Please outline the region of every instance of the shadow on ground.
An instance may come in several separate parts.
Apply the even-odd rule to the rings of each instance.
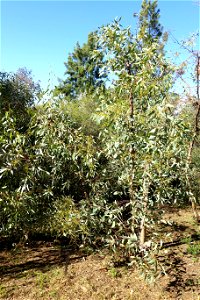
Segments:
[[[52,267],[57,266],[64,266],[66,270],[67,267],[72,261],[75,262],[86,256],[76,251],[76,255],[74,255],[75,252],[64,247],[45,246],[43,247],[38,247],[30,248],[26,247],[21,249],[20,252],[15,251],[11,251],[4,256],[6,252],[0,252],[0,278],[2,279],[21,278],[27,275],[27,271],[38,271],[45,272],[49,271]]]

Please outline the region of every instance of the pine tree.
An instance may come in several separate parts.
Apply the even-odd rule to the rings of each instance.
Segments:
[[[71,99],[75,99],[83,94],[91,93],[97,88],[95,87],[104,86],[104,78],[107,76],[104,74],[100,74],[100,71],[103,64],[103,52],[99,51],[99,55],[94,58],[93,53],[94,50],[99,50],[98,46],[97,33],[93,32],[88,35],[88,39],[86,43],[81,47],[79,43],[75,46],[73,53],[69,54],[67,62],[64,63],[66,68],[65,76],[66,74],[67,78],[63,80],[57,90],[62,93],[67,97]]]
[[[160,11],[157,7],[157,0],[156,0],[152,2],[149,0],[143,0],[141,7],[141,10],[139,15],[138,38],[140,41],[141,46],[149,45],[153,42],[159,41],[163,33],[163,28],[159,22],[160,15]]]
[[[154,68],[154,72],[152,72],[152,78],[158,79],[164,76],[166,71],[166,67],[164,61],[162,65],[158,66],[156,60],[155,62],[155,57],[160,53],[164,58],[164,47],[167,40],[168,36],[167,32],[163,32],[163,26],[159,23],[160,15],[160,9],[158,9],[157,0],[143,0],[142,3],[140,12],[138,18],[139,19],[136,39],[137,43],[137,51],[140,53],[147,48],[151,47],[154,43],[154,51],[155,55],[153,56],[151,61],[149,61],[149,66],[157,66]],[[135,72],[138,72],[138,69],[136,68]]]

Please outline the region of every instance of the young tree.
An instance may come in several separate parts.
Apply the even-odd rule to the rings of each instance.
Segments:
[[[108,99],[102,100],[101,107],[98,111],[97,121],[104,120],[105,128],[101,135],[103,147],[102,151],[109,163],[110,168],[103,172],[108,181],[116,176],[119,185],[112,195],[118,195],[122,186],[128,188],[129,204],[129,218],[126,224],[119,229],[119,221],[113,223],[110,233],[110,243],[113,248],[117,245],[133,259],[137,259],[148,256],[144,255],[147,239],[146,231],[152,242],[156,240],[152,229],[159,218],[160,205],[179,200],[185,195],[185,169],[187,149],[187,129],[182,119],[174,117],[171,104],[168,97],[173,81],[173,69],[165,57],[163,52],[158,51],[159,41],[156,39],[138,51],[138,37],[134,37],[128,28],[123,28],[116,19],[114,23],[101,29],[101,42],[107,53],[107,67],[118,76],[116,87]],[[173,184],[176,180],[180,180],[179,188]],[[145,40],[145,30],[140,40]],[[112,236],[112,230],[116,233]]]
[[[86,43],[81,47],[78,42],[73,52],[74,53],[69,54],[67,63],[66,61],[65,64],[66,70],[65,74],[67,78],[61,82],[60,86],[57,87],[57,93],[61,92],[70,99],[75,99],[82,94],[91,93],[98,87],[103,86],[104,88],[104,79],[107,75],[100,73],[101,68],[104,64],[103,59],[103,55],[101,51],[99,51],[99,55],[94,58],[93,55],[93,50],[99,49],[97,33],[93,32],[88,35],[88,39]]]

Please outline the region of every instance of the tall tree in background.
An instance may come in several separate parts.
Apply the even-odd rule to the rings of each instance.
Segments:
[[[157,7],[157,0],[143,0],[138,18],[139,19],[136,39],[137,41],[137,48],[139,52],[143,51],[143,48],[150,47],[153,43],[157,44],[155,52],[160,53],[163,57],[164,53],[164,47],[168,38],[167,32],[163,32],[163,27],[159,21],[160,15],[160,11]],[[157,78],[162,78],[165,74],[166,71],[165,66],[160,67],[158,64],[156,69],[155,67],[153,74],[152,72],[152,77],[156,79]],[[154,57],[152,57],[152,62],[149,61],[149,66],[150,68],[152,63],[155,64]],[[136,68],[136,72],[139,72],[138,68]]]
[[[99,73],[103,64],[103,54],[100,50],[98,53],[98,56],[94,58],[93,55],[93,51],[99,49],[96,32],[89,34],[87,42],[81,47],[78,42],[73,52],[74,53],[69,54],[67,63],[66,61],[65,64],[66,70],[65,75],[67,76],[66,80],[62,81],[59,87],[57,87],[57,92],[60,92],[71,99],[75,99],[82,94],[88,93],[92,93],[97,87],[104,86],[104,79],[107,75]]]
[[[139,14],[139,20],[138,37],[142,44],[141,46],[148,45],[152,44],[152,42],[157,42],[161,37],[163,32],[163,28],[159,22],[160,15],[160,11],[157,7],[157,0],[152,2],[153,1],[147,0],[143,0],[140,13]]]
[[[144,48],[150,47],[153,43],[157,43],[157,48],[156,46],[155,52],[159,52],[164,56],[163,50],[165,43],[167,40],[167,32],[163,33],[163,28],[159,21],[160,15],[160,11],[157,7],[157,0],[153,1],[149,0],[143,0],[141,6],[140,12],[133,15],[134,17],[138,16],[138,24],[137,33],[135,37],[133,34],[129,34],[130,44],[135,45],[133,52],[140,54]],[[126,52],[128,52],[124,56],[126,60],[125,64],[127,73],[130,75],[136,74],[141,71],[142,66],[135,63],[130,57],[130,50],[128,47]],[[159,65],[157,67],[152,75],[155,78],[163,75],[164,74]],[[152,63],[155,64],[154,57],[152,57],[152,62],[149,61],[149,69]]]

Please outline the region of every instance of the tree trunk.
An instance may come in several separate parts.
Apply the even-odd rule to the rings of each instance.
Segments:
[[[142,247],[146,241],[146,226],[145,221],[146,223],[146,217],[148,206],[148,200],[149,188],[150,184],[148,176],[149,166],[149,164],[146,164],[144,170],[144,172],[143,177],[144,175],[143,182],[143,212],[144,214],[140,224],[140,246]]]
[[[196,199],[192,192],[192,191],[189,174],[188,173],[191,164],[192,158],[192,154],[195,142],[196,139],[199,133],[199,128],[200,108],[200,89],[199,85],[200,75],[200,57],[198,53],[197,55],[197,63],[196,70],[197,90],[196,92],[197,96],[197,107],[195,115],[194,125],[193,136],[191,141],[189,145],[188,153],[187,158],[187,164],[186,171],[187,181],[189,192],[189,197],[192,207],[194,217],[197,221],[198,223],[200,220],[200,216],[197,210]]]

